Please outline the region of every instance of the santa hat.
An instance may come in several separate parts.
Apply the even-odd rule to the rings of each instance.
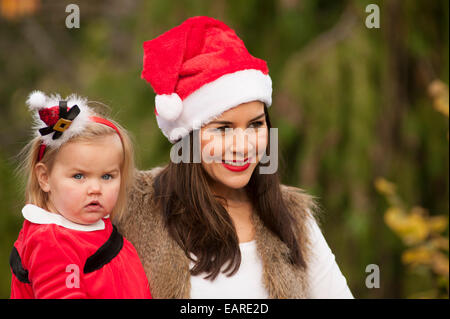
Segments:
[[[58,148],[72,138],[80,134],[84,129],[89,121],[100,123],[108,126],[114,129],[121,138],[121,135],[117,127],[111,122],[106,119],[95,116],[95,113],[91,110],[87,104],[87,99],[74,94],[63,100],[60,95],[56,94],[49,96],[40,91],[33,91],[29,96],[26,102],[29,108],[33,113],[34,122],[33,129],[42,141],[38,159],[41,159],[47,146],[54,148]]]
[[[59,147],[66,142],[72,137],[79,134],[82,131],[90,117],[94,114],[87,105],[87,99],[78,96],[73,94],[63,100],[60,95],[54,94],[50,96],[46,96],[42,91],[33,91],[26,102],[29,108],[33,113],[34,121],[33,128],[37,136],[40,136],[43,144],[55,148]]]
[[[248,52],[243,42],[234,31],[222,22],[212,18],[203,16],[190,18],[180,25],[152,40],[143,43],[144,53],[142,77],[151,84],[156,94],[155,103],[155,112],[158,124],[163,133],[172,143],[216,118],[224,112],[240,104],[256,100],[262,101],[268,108],[271,104],[272,84],[267,65],[265,61],[254,57]]]

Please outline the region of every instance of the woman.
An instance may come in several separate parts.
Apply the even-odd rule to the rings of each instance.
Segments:
[[[349,298],[353,297],[315,220],[315,204],[311,197],[298,189],[281,185],[273,167],[277,141],[271,127],[267,108],[271,105],[272,86],[266,62],[250,55],[242,42],[230,28],[221,22],[207,17],[193,17],[155,39],[144,43],[144,66],[142,77],[150,83],[156,92],[155,111],[158,124],[164,135],[175,145],[172,149],[171,160],[167,167],[137,172],[135,185],[131,192],[128,213],[118,223],[120,230],[136,247],[148,276],[153,298]]]

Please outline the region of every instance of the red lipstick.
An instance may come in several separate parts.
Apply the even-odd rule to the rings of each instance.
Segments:
[[[244,165],[240,166],[228,164],[223,161],[222,160],[222,165],[229,170],[235,172],[241,172],[247,169],[250,165],[250,161],[249,161]],[[245,159],[244,161],[237,161],[235,160],[231,161],[227,161],[230,162],[237,163],[241,162],[245,162],[249,159]]]

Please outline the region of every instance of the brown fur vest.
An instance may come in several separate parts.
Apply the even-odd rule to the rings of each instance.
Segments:
[[[156,206],[153,200],[153,178],[162,168],[158,167],[148,171],[140,171],[136,173],[135,184],[129,196],[128,208],[121,220],[115,222],[120,231],[135,247],[139,255],[148,277],[153,298],[190,298],[190,283],[189,260],[183,251],[169,235],[164,225],[160,211]],[[287,246],[264,226],[258,216],[254,216],[254,220],[257,248],[263,263],[263,279],[270,298],[308,298],[309,287],[306,272],[292,266],[287,260],[288,250]],[[310,243],[305,235],[307,231],[305,224],[310,212],[314,212],[314,202],[311,197],[299,189],[282,185],[282,193],[288,207],[297,220],[297,237],[304,257],[308,265],[310,253]]]

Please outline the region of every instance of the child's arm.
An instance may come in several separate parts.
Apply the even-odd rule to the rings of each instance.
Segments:
[[[35,297],[39,299],[74,299],[87,298],[86,292],[83,289],[82,279],[83,263],[70,238],[65,238],[56,234],[52,231],[46,231],[39,234],[34,234],[33,239],[29,241],[27,249],[27,266],[29,273],[29,277]]]

